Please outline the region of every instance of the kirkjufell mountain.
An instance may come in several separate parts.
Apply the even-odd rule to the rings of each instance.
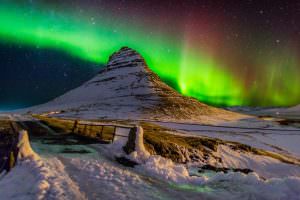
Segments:
[[[206,105],[193,98],[183,96],[166,84],[152,71],[148,67],[144,59],[139,53],[129,47],[124,47],[112,54],[109,59],[108,63],[96,76],[79,87],[72,90],[48,103],[30,108],[30,111],[39,113],[48,112],[56,113],[56,115],[73,116],[88,118],[135,119],[165,119],[190,120],[194,121],[211,119],[216,120],[238,119],[241,115]]]

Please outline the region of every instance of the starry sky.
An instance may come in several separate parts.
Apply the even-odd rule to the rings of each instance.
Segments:
[[[0,110],[19,108],[37,104],[47,101],[79,85],[93,76],[107,62],[109,55],[123,46],[134,48],[144,56],[150,68],[158,74],[162,79],[184,95],[191,96],[209,104],[220,106],[291,106],[300,103],[300,1],[262,0],[229,1],[193,0],[138,1],[134,0],[43,0],[2,0],[0,6],[0,53],[1,57],[0,74]]]

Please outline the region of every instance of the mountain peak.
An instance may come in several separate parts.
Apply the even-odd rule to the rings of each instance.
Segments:
[[[128,68],[126,69],[133,68],[137,68],[134,70],[139,71],[143,70],[150,71],[144,59],[138,52],[133,49],[126,46],[122,47],[122,48],[115,52],[110,56],[107,64],[106,67],[99,71],[99,73],[103,73],[108,71],[115,70],[122,68]]]
[[[109,57],[109,61],[108,62],[107,67],[113,66],[117,64],[119,64],[123,62],[141,62],[145,63],[145,62],[142,56],[136,51],[135,50],[128,47],[122,47],[121,49],[114,53]]]

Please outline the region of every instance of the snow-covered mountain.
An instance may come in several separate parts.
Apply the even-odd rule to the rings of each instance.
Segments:
[[[254,114],[259,115],[267,115],[279,117],[284,118],[295,119],[299,119],[300,117],[300,104],[292,107],[280,108],[267,109],[263,109],[258,111],[253,112]]]
[[[275,109],[277,115],[281,115],[294,116],[298,118],[300,117],[300,104],[298,105],[293,107],[287,108],[278,109],[278,110]]]
[[[183,96],[173,89],[161,81],[157,75],[149,69],[143,57],[136,51],[127,47],[124,47],[110,56],[107,66],[100,71],[94,78],[77,88],[72,90],[48,103],[28,109],[34,112],[60,112],[63,110],[63,116],[76,116],[84,118],[129,118],[134,119],[136,118],[159,119],[193,120],[195,121],[209,119],[217,120],[236,119],[241,117],[241,115],[206,105],[193,98]]]

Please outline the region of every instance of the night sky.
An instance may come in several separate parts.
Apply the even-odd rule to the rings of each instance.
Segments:
[[[10,109],[28,106],[44,102],[79,85],[93,76],[107,61],[109,55],[123,46],[129,46],[140,52],[145,58],[150,68],[157,73],[165,81],[184,95],[192,96],[206,103],[223,106],[243,105],[258,106],[290,106],[300,103],[300,1],[263,0],[259,1],[215,1],[187,0],[183,1],[167,0],[163,1],[91,0],[37,1],[33,0],[21,1],[0,1],[0,53],[1,57],[0,72],[0,109]]]

